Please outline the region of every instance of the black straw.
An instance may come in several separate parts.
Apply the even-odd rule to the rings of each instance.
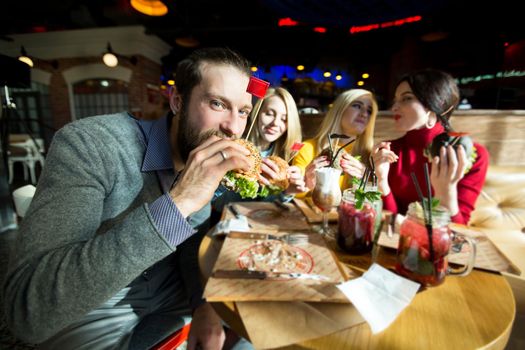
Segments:
[[[342,150],[355,141],[357,139],[354,139],[346,143],[338,149],[335,155],[333,156],[332,161],[332,166],[333,164],[333,163],[338,156],[341,151]]]
[[[364,179],[363,190],[367,189],[366,188],[367,183],[368,184],[369,177],[371,173],[371,172],[370,168],[366,167],[365,170]]]
[[[371,170],[372,182],[372,186],[377,186],[377,177],[375,173],[375,165],[371,156],[370,155],[369,160]]]
[[[425,183],[426,181],[428,200],[427,204],[428,208],[428,220],[427,227],[429,238],[429,250],[431,261],[433,262],[434,255],[432,237],[432,197],[430,177],[429,174],[428,163],[425,163],[424,165]]]
[[[427,209],[427,205],[425,205],[425,199],[422,192],[415,174],[411,171],[411,176],[422,205],[423,211],[423,215],[429,241],[429,253],[432,264],[433,264],[434,260],[433,248],[432,239],[432,226],[431,217],[430,213],[431,209],[429,205],[430,210]]]
[[[334,165],[333,164],[333,162],[334,156],[333,158],[334,153],[332,143],[332,138],[331,136],[333,135],[328,135],[329,146],[330,154],[330,166]]]
[[[416,190],[421,202],[423,210],[423,214],[425,223],[426,225],[428,222],[426,210],[426,207],[423,194],[419,185],[417,178],[414,173],[415,172],[411,172],[411,177],[416,189]]]

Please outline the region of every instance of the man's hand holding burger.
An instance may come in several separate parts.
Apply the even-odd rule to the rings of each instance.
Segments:
[[[237,169],[248,171],[251,167],[250,151],[238,143],[227,139],[222,139],[216,136],[212,136],[190,152],[186,165],[176,184],[170,191],[170,195],[177,207],[184,217],[186,217],[199,210],[210,201],[225,174],[230,170]]]

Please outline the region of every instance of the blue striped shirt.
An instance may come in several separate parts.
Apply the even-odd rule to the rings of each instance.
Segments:
[[[141,130],[142,140],[146,146],[146,150],[141,170],[145,172],[155,171],[159,179],[164,194],[152,203],[149,204],[150,213],[159,231],[172,246],[177,246],[183,242],[195,232],[193,228],[180,212],[168,193],[178,174],[174,172],[171,153],[170,136],[168,126],[168,117],[165,116],[157,120],[152,121],[142,120],[137,120],[137,124]]]

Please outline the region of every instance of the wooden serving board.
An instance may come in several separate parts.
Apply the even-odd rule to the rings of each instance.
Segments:
[[[295,204],[299,208],[306,218],[307,221],[312,224],[315,223],[322,223],[322,211],[318,208],[315,205],[310,197],[307,197],[303,199],[294,199]],[[329,222],[337,222],[338,218],[338,214],[336,209],[334,209],[328,213],[328,218]]]
[[[300,231],[309,232],[311,229],[310,225],[301,211],[292,203],[283,203],[290,210],[286,210],[271,202],[237,202],[232,203],[240,214],[244,215],[248,218],[248,222],[250,226],[250,232]],[[234,218],[234,214],[225,206],[223,214],[223,220]]]
[[[306,272],[326,276],[336,283],[330,283],[304,279],[277,279],[265,280],[243,279],[232,279],[210,277],[207,282],[204,293],[206,300],[210,302],[227,301],[296,301],[349,303],[348,299],[336,288],[335,284],[344,281],[344,276],[333,254],[327,247],[322,237],[317,234],[311,234],[308,244],[295,247],[289,246],[302,255],[296,272]],[[213,270],[223,269],[228,270],[241,270],[242,262],[242,256],[246,256],[246,252],[262,242],[256,240],[226,237]]]

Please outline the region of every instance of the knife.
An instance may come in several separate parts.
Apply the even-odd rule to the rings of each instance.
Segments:
[[[277,272],[256,271],[248,270],[228,270],[220,269],[213,272],[212,277],[218,278],[233,279],[257,279],[262,280],[269,279],[269,280],[277,278],[296,279],[307,279],[321,281],[325,282],[338,283],[327,276],[317,274],[305,273],[301,273],[289,272],[291,273]]]

